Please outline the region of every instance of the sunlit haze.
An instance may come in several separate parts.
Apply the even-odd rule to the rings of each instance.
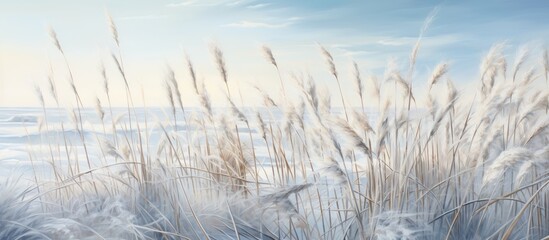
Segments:
[[[128,0],[100,1],[41,0],[15,1],[2,0],[0,6],[0,106],[39,106],[34,87],[39,86],[45,93],[47,106],[54,106],[54,101],[49,95],[47,81],[51,66],[63,106],[74,106],[74,98],[68,84],[68,73],[63,58],[52,43],[48,33],[49,26],[55,30],[74,74],[75,82],[85,105],[93,105],[96,97],[105,98],[99,69],[103,61],[113,89],[123,90],[123,83],[110,54],[119,54],[112,38],[107,19],[110,14],[118,28],[122,56],[132,90],[138,98],[136,105],[162,106],[168,103],[163,85],[168,66],[174,69],[187,105],[197,105],[186,68],[185,53],[194,62],[199,80],[205,82],[215,106],[224,106],[224,85],[214,63],[210,49],[213,44],[222,48],[227,65],[230,88],[235,92],[241,92],[243,97],[237,104],[246,106],[256,105],[258,98],[253,86],[257,86],[278,97],[280,87],[276,71],[261,54],[261,45],[270,45],[279,64],[283,79],[292,87],[292,74],[310,75],[321,85],[329,89],[337,89],[319,50],[319,45],[325,46],[333,54],[338,71],[341,75],[343,93],[355,93],[355,88],[350,74],[353,60],[357,62],[363,75],[368,76],[374,74],[381,78],[389,61],[405,68],[409,55],[429,14],[436,12],[434,19],[424,34],[413,79],[415,87],[424,87],[427,77],[437,63],[446,61],[451,65],[449,76],[462,87],[478,79],[478,66],[482,57],[494,43],[507,42],[506,52],[512,57],[522,44],[532,49],[532,59],[538,59],[549,35],[549,16],[546,10],[549,5],[547,1],[514,1],[498,0],[476,1],[421,1],[399,0],[385,3],[381,1],[281,1],[246,0],[132,1]],[[124,94],[112,94],[113,105],[124,106],[126,101]],[[358,99],[349,96],[349,105],[358,105]],[[141,89],[145,96],[143,103]]]

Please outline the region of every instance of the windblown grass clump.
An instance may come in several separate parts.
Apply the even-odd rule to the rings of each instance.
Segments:
[[[545,51],[540,66],[524,71],[530,53],[521,50],[509,70],[502,44],[492,48],[482,62],[477,91],[470,99],[447,78],[448,64],[439,64],[426,82],[427,107],[420,107],[412,79],[420,44],[419,39],[410,56],[410,64],[406,74],[391,66],[383,77],[371,76],[364,82],[358,64],[353,65],[354,79],[344,79],[338,74],[337,63],[327,48],[321,47],[321,53],[338,85],[343,111],[331,107],[331,94],[320,91],[312,77],[296,76],[284,78],[275,52],[266,46],[262,48],[268,64],[273,65],[282,89],[292,84],[299,89],[299,101],[279,100],[260,90],[266,106],[253,109],[241,109],[234,101],[230,91],[231,78],[221,48],[212,46],[213,57],[227,92],[227,111],[217,112],[212,109],[207,88],[199,81],[189,56],[185,68],[194,89],[181,92],[180,81],[170,69],[165,83],[171,121],[158,122],[136,110],[121,55],[112,53],[112,61],[120,76],[109,76],[102,70],[105,93],[94,103],[103,132],[90,136],[85,133],[82,116],[83,104],[71,72],[69,60],[65,62],[76,103],[75,109],[70,111],[72,123],[45,123],[40,131],[57,128],[64,130],[50,137],[48,154],[34,161],[48,161],[53,169],[53,180],[46,181],[36,178],[34,188],[14,194],[11,185],[0,185],[1,196],[0,201],[0,239],[335,239],[540,239],[549,235],[549,131],[547,77],[549,66]],[[110,101],[109,81],[124,80],[127,108],[124,116],[114,116]],[[199,111],[188,110],[182,100],[182,94],[194,94],[202,105]],[[341,81],[355,81],[357,96],[343,96]],[[55,80],[50,77],[50,96],[59,104]],[[52,30],[55,46],[66,61],[60,41]],[[116,44],[120,48],[116,27],[111,19],[110,24]],[[361,108],[353,108],[347,104],[355,97],[360,100]],[[67,138],[64,129],[74,129],[78,138]],[[158,141],[150,140],[154,128],[161,133]],[[368,101],[380,107],[374,110],[363,107]],[[402,96],[386,94],[386,89],[403,92]],[[46,114],[45,100],[39,89],[39,98]],[[434,90],[448,93],[443,97],[434,95]]]

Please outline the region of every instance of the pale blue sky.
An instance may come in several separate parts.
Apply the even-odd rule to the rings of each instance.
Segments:
[[[263,43],[271,46],[281,66],[285,80],[289,81],[289,72],[309,73],[320,83],[333,89],[335,83],[330,77],[316,44],[320,43],[330,50],[343,77],[344,93],[354,94],[354,84],[348,75],[351,59],[358,62],[364,76],[383,73],[383,68],[391,57],[404,66],[415,42],[424,20],[435,7],[439,8],[436,18],[426,33],[419,56],[415,81],[420,88],[426,77],[438,62],[447,61],[451,64],[450,77],[464,86],[475,79],[481,58],[494,43],[506,41],[511,59],[517,47],[526,44],[531,45],[534,60],[549,38],[549,1],[508,1],[504,0],[464,1],[417,1],[407,0],[385,1],[331,1],[199,0],[173,0],[151,1],[119,0],[106,1],[44,0],[9,1],[0,0],[0,106],[27,106],[39,104],[34,96],[33,85],[45,87],[50,60],[54,67],[58,84],[63,92],[67,81],[62,59],[52,46],[46,29],[49,25],[55,29],[75,72],[77,85],[83,93],[84,103],[93,104],[96,95],[103,97],[98,67],[101,60],[106,62],[114,87],[122,88],[121,81],[112,69],[110,53],[114,48],[104,13],[109,12],[118,26],[122,49],[132,83],[137,91],[141,86],[146,90],[146,102],[151,105],[166,105],[163,84],[166,64],[174,68],[190,105],[194,102],[184,65],[183,51],[187,52],[195,62],[200,78],[206,81],[215,103],[222,104],[221,80],[212,61],[209,49],[211,42],[216,43],[224,50],[230,76],[231,88],[241,87],[244,93],[252,92],[249,85],[253,84],[270,90],[278,88],[277,75],[258,50]],[[66,105],[70,105],[71,95],[67,93],[62,96]],[[124,97],[115,97],[114,104],[123,105]],[[244,101],[250,103],[256,98],[245,97]],[[357,103],[352,95],[348,102]]]

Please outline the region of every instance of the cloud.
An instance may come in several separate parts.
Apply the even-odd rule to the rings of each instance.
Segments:
[[[352,56],[369,55],[373,53],[374,52],[368,51],[360,51],[362,50],[355,51],[344,49],[340,49],[343,51],[343,55],[346,56],[352,57]]]
[[[197,3],[197,1],[193,0],[187,0],[189,1],[184,1],[177,3],[172,3],[165,5],[168,7],[177,7],[188,6],[193,5]]]
[[[226,27],[245,28],[282,28],[287,27],[294,24],[298,21],[302,19],[301,17],[290,17],[292,18],[283,19],[279,19],[277,22],[279,23],[268,22],[256,21],[252,21],[244,20],[237,22],[224,25],[222,25]]]
[[[131,16],[121,17],[117,19],[123,21],[128,20],[147,20],[160,19],[164,19],[170,17],[167,15],[141,15],[137,16]]]
[[[456,34],[446,34],[444,35],[428,36],[424,36],[421,40],[422,44],[433,46],[440,46],[449,45],[458,42],[462,41],[466,38],[462,35]],[[417,41],[419,37],[384,37],[375,42],[378,44],[386,46],[413,46]]]
[[[223,25],[228,27],[245,28],[284,28],[294,23],[292,22],[288,22],[277,24],[267,23],[263,22],[245,21],[241,21],[239,22]]]
[[[381,45],[388,46],[399,46],[408,45],[412,44],[413,38],[385,38],[387,39],[382,39],[377,41],[376,43]]]
[[[407,37],[387,36],[380,35],[376,36],[350,36],[340,40],[336,39],[331,43],[324,44],[325,46],[348,49],[359,49],[375,47],[379,47],[379,46],[388,48],[409,47],[414,46],[418,40],[418,36],[412,37]],[[424,36],[421,40],[422,45],[433,47],[442,47],[465,41],[469,38],[465,35],[461,34],[442,34],[444,35]]]
[[[233,1],[225,4],[228,6],[233,6],[242,4],[247,2],[251,2],[248,0],[235,0],[237,1]]]
[[[250,2],[250,0],[220,0],[216,1],[212,0],[186,0],[181,2],[165,4],[168,7],[181,7],[192,6],[205,7],[226,6],[235,6],[248,2]]]
[[[304,19],[301,17],[291,17],[287,19],[290,21],[298,21]]]
[[[260,4],[256,4],[247,6],[247,8],[252,9],[257,9],[266,7],[272,4],[270,3],[258,3]]]

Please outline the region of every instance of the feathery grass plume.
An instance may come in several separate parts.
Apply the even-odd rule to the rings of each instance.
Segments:
[[[231,97],[230,90],[228,84],[228,77],[226,65],[223,55],[223,53],[220,48],[216,45],[212,44],[211,47],[211,51],[213,55],[217,68],[225,84],[228,96]]]
[[[526,161],[526,162],[522,164],[518,170],[515,180],[518,184],[522,183],[529,174],[534,172],[535,170],[536,165],[537,165],[535,161]]]
[[[483,142],[478,150],[482,152],[480,157],[483,161],[481,162],[487,162],[492,160],[500,154],[504,149],[502,136],[503,136],[502,132],[503,132],[500,128],[496,128],[497,130],[489,133],[482,139],[482,143]],[[473,166],[476,166],[477,162],[473,162]],[[497,127],[503,127],[503,124],[501,124]],[[472,159],[475,161],[477,159]]]
[[[199,93],[197,81],[196,74],[194,69],[193,64],[189,56],[190,55],[185,54],[186,58],[187,66],[187,68],[191,77],[192,85],[194,90],[197,95],[201,95]]]
[[[397,83],[403,88],[405,92],[405,96],[403,97],[407,98],[410,97],[415,103],[415,98],[412,91],[411,87],[411,83],[407,81],[401,76],[400,72],[395,70],[395,71],[392,72],[390,79],[394,80]]]
[[[377,123],[377,129],[376,133],[377,141],[377,150],[376,155],[379,156],[382,150],[385,146],[385,140],[387,136],[389,130],[388,127],[389,123],[388,122],[388,110],[391,103],[389,99],[385,99],[385,101],[381,110],[381,113],[378,118]]]
[[[496,74],[497,70],[502,67],[506,66],[505,55],[504,57],[503,51],[505,48],[505,43],[500,43],[493,45],[483,60],[481,66],[480,70],[481,74],[480,79],[482,86],[481,91],[485,97],[490,91],[492,87],[493,83],[493,79]],[[488,74],[490,82],[487,84],[485,79]]]
[[[538,150],[534,153],[534,158],[529,161],[524,162],[519,168],[517,172],[517,176],[515,177],[515,181],[519,184],[525,183],[528,177],[537,177],[538,174],[542,174],[549,167],[549,163],[547,163],[547,158],[542,155],[547,155],[547,146],[545,148]]]
[[[290,103],[286,103],[288,104],[285,106],[283,119],[281,124],[285,134],[288,135],[292,134],[291,133],[292,121],[293,120],[295,115],[296,115],[296,111],[294,105]]]
[[[79,94],[77,88],[75,84],[75,82],[73,78],[69,78],[69,84],[71,88],[71,89],[76,97],[79,102],[80,97],[79,96]],[[81,104],[80,102],[79,104]]]
[[[517,123],[518,124],[522,123],[525,119],[531,117],[536,116],[536,112],[541,110],[545,110],[548,106],[549,102],[549,92],[545,91],[546,92],[541,93],[536,96],[532,96],[534,97],[528,102],[531,103],[523,107],[523,111],[518,114],[517,117],[518,120]]]
[[[439,7],[435,7],[429,14],[427,18],[425,20],[421,29],[417,40],[411,53],[409,58],[410,60],[410,74],[412,74],[414,66],[415,66],[421,42],[422,39],[425,33],[430,26],[434,20],[439,11]]]
[[[35,93],[42,107],[45,107],[45,103],[42,91],[38,85],[35,85]]]
[[[122,159],[126,159],[125,158],[121,151],[120,151],[115,147],[113,143],[108,140],[103,138],[99,138],[98,141],[99,141],[99,145],[102,150],[105,154],[113,157],[117,157]]]
[[[432,138],[438,129],[442,121],[447,114],[453,107],[456,102],[456,99],[454,99],[454,100],[448,103],[445,107],[446,108],[441,109],[441,111],[435,119],[434,123],[431,130],[429,134],[429,140]]]
[[[347,120],[349,119],[345,102],[341,86],[337,70],[335,66],[334,60],[332,55],[331,54],[324,46],[320,45],[319,46],[323,56],[325,57],[326,62],[328,65],[330,73],[333,75],[336,80],[340,94],[342,105],[344,109],[345,115]]]
[[[301,90],[306,99],[308,104],[311,108],[316,117],[320,118],[319,104],[319,99],[317,93],[316,85],[311,76],[309,74],[307,82],[304,81],[304,77],[293,74],[292,77],[297,84],[298,86]]]
[[[431,116],[434,121],[435,117],[435,116],[438,110],[439,106],[437,99],[430,93],[427,94],[426,106],[428,110],[429,115]]]
[[[272,51],[268,46],[264,45],[263,44],[262,49],[263,54],[267,61],[271,63],[276,69],[277,73],[281,86],[283,93],[284,99],[286,99],[286,91],[284,83],[281,76],[280,70],[272,52]]]
[[[234,103],[230,98],[231,97],[226,96],[228,101],[230,105],[232,114],[239,120],[247,123],[248,121],[245,115],[238,109]]]
[[[514,168],[523,163],[532,159],[534,156],[531,150],[521,147],[515,147],[506,150],[501,153],[492,163],[488,168],[483,178],[483,185],[492,184],[495,180],[500,179],[503,174],[510,168]]]
[[[542,118],[538,123],[531,127],[531,133],[525,134],[524,135],[524,139],[523,141],[525,145],[527,144],[531,144],[535,143],[536,138],[542,138],[542,140],[546,139],[547,132],[549,129],[549,119],[547,118]],[[545,142],[541,140],[541,144],[546,144]]]
[[[57,106],[58,104],[59,106],[59,100],[55,83],[54,81],[53,70],[50,63],[50,70],[48,74],[48,77],[49,91],[54,100],[55,100]]]
[[[284,131],[286,135],[291,136],[291,132],[293,126],[296,130],[297,126],[301,129],[304,129],[304,125],[303,116],[305,108],[305,103],[302,101],[296,106],[290,103],[287,103],[284,113],[284,117],[281,125],[283,126]]]
[[[112,17],[109,13],[106,13],[107,19],[107,23],[108,21],[110,31],[113,39],[118,47],[120,47],[118,31],[115,23]]]
[[[335,66],[333,57],[331,54],[324,46],[320,45],[319,45],[321,52],[324,57],[327,64],[329,68],[330,73],[336,78],[338,78],[338,75],[337,70]]]
[[[324,160],[327,165],[323,170],[325,172],[330,176],[335,178],[335,182],[334,183],[335,185],[339,185],[346,186],[349,180],[347,175],[345,171],[341,168],[339,164],[334,158],[330,157],[326,157]]]
[[[321,88],[318,92],[319,106],[318,104],[320,114],[323,116],[329,116],[331,112],[331,97],[328,89],[326,88]]]
[[[105,112],[101,104],[100,98],[96,97],[96,103],[95,108],[96,112],[101,120],[102,121],[103,121],[105,116]]]
[[[305,184],[300,184],[283,188],[277,190],[276,192],[262,196],[261,197],[262,201],[275,203],[280,202],[287,200],[290,196],[292,194],[296,194],[312,186],[311,182]]]
[[[335,122],[336,124],[342,131],[354,147],[358,148],[359,149],[365,154],[367,154],[370,158],[372,157],[372,153],[368,146],[367,145],[355,130],[350,126],[348,122],[342,119],[336,119]]]
[[[171,84],[166,80],[164,83],[166,93],[170,104],[171,110],[172,113],[175,118],[176,115],[176,111],[175,102],[174,98],[173,91]]]
[[[50,26],[48,29],[50,37],[51,40],[55,47],[62,53],[63,53],[63,50],[57,37],[57,35],[54,29]]]
[[[266,45],[263,45],[262,47],[262,51],[264,56],[267,60],[268,61],[277,68],[278,68],[278,65],[275,59],[271,49]]]
[[[508,63],[506,58],[505,57],[502,59],[501,60],[499,68],[500,70],[499,72],[505,80],[507,77],[507,73]]]
[[[125,72],[122,67],[121,63],[117,57],[116,57],[114,53],[111,53],[111,56],[116,65],[119,72],[122,76],[126,87],[126,90],[129,91],[129,85],[126,76]]]
[[[254,86],[254,87],[261,95],[263,99],[263,103],[265,107],[278,107],[278,106],[272,98],[263,90],[257,86]]]
[[[277,192],[265,195],[260,197],[260,202],[264,204],[261,205],[270,204],[268,203],[275,205],[276,208],[281,210],[289,215],[290,218],[293,218],[297,216],[298,224],[297,222],[296,227],[300,227],[297,225],[302,225],[301,227],[305,227],[306,223],[302,216],[300,216],[298,210],[294,204],[290,200],[290,195],[295,194],[297,195],[300,192],[312,186],[312,184],[308,183],[306,184],[300,184],[288,187],[281,188]]]
[[[379,82],[377,78],[378,77],[371,75],[368,79],[372,86],[371,87],[371,93],[375,99],[379,102],[381,97],[381,87]]]
[[[364,110],[364,99],[363,101],[364,86],[360,73],[360,71],[358,65],[354,60],[353,62],[353,71],[358,94],[360,98],[361,104],[361,106]]]
[[[375,134],[375,132],[371,126],[368,118],[365,114],[361,113],[358,111],[354,110],[352,116],[353,116],[351,119],[353,123],[357,124],[360,128],[362,130],[366,133],[368,133],[370,132]]]
[[[308,79],[306,87],[305,86],[306,95],[309,100],[309,101],[313,107],[314,111],[318,113],[319,111],[320,99],[319,101],[318,93],[316,87],[316,85],[311,76],[309,76]]]
[[[533,66],[525,75],[523,79],[519,85],[525,87],[530,85],[536,78],[536,70]]]
[[[204,84],[204,81],[202,81],[201,86],[201,88],[199,96],[200,103],[203,109],[207,111],[206,112],[210,118],[211,120],[213,116],[213,113],[211,105],[211,104],[207,90]]]
[[[362,97],[363,91],[363,80],[362,82],[360,71],[358,65],[354,60],[353,63],[353,71],[355,79],[355,83],[356,85],[358,94]]]
[[[529,54],[529,51],[525,45],[518,50],[514,64],[513,69],[513,75],[512,79],[513,81],[514,82],[519,71],[522,65],[523,65],[527,58]]]
[[[438,65],[437,65],[431,76],[428,83],[429,87],[429,90],[431,90],[433,86],[434,85],[441,79],[443,75],[447,73],[448,69],[448,64],[446,63],[442,63]]]
[[[448,78],[447,80],[446,78],[447,88],[447,102],[450,102],[457,98],[458,94],[458,92],[454,85],[453,81],[452,80]]]
[[[101,62],[99,67],[100,73],[103,79],[103,88],[106,94],[108,95],[109,93],[109,85],[108,78],[107,78],[105,66],[103,62]]]
[[[479,120],[487,123],[491,123],[498,115],[498,113],[504,105],[504,103],[510,99],[514,91],[514,87],[509,87],[507,88],[503,88],[497,91],[494,91],[483,100],[481,100],[481,104],[480,108],[476,112],[476,116],[477,114]]]
[[[169,67],[168,68],[168,80],[169,82],[172,86],[172,90],[174,91],[175,95],[175,100],[177,100],[177,102],[180,108],[183,112],[184,114],[184,106],[182,101],[182,97],[181,93],[179,89],[179,86],[175,77],[175,74],[173,70]]]
[[[317,119],[316,126],[319,131],[318,133],[319,133],[321,143],[323,149],[328,149],[337,153],[340,158],[343,159],[344,157],[343,151],[341,145],[338,140],[333,129],[326,127],[323,122],[322,119]]]
[[[258,127],[258,132],[262,139],[266,140],[267,139],[266,136],[267,128],[265,123],[259,112],[256,112],[256,116]]]

